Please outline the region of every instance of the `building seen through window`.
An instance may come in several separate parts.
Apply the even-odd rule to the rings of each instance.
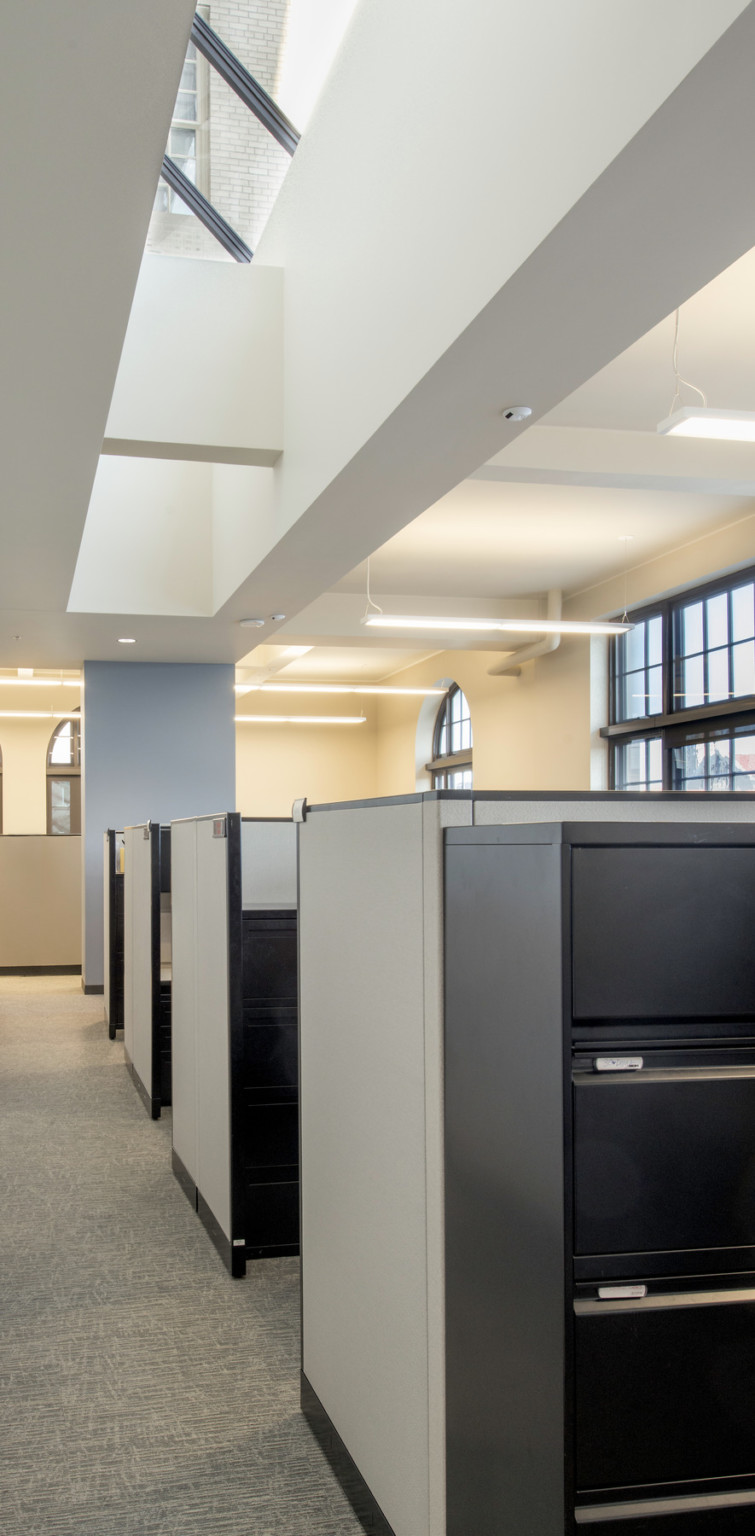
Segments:
[[[81,724],[77,716],[60,723],[53,733],[48,747],[47,764],[47,835],[79,836],[81,832]]]
[[[634,629],[612,642],[610,721],[612,788],[631,791],[755,791],[755,579],[750,571],[666,601],[637,614]]]
[[[254,250],[266,223],[291,159],[191,41],[186,55],[165,152],[244,242]],[[265,91],[275,100],[283,63],[289,0],[265,0],[265,5],[253,5],[237,0],[215,0],[197,7],[197,12]],[[160,179],[146,246],[146,252],[220,260],[233,259],[172,189]]]
[[[427,769],[431,772],[434,789],[471,789],[473,780],[471,715],[466,697],[455,683],[448,691],[441,705],[436,721],[433,744],[433,758]]]

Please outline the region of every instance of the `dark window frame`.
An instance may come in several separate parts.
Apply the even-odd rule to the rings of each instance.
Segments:
[[[465,694],[458,684],[453,683],[446,692],[437,713],[433,730],[432,759],[424,766],[431,775],[434,790],[452,787],[448,782],[450,775],[467,771],[473,775],[473,738],[470,706]],[[469,720],[470,747],[455,751],[441,751],[441,739],[445,726],[447,738],[451,737],[453,699],[458,696],[463,699],[468,712],[461,720]]]
[[[675,690],[680,660],[674,653],[680,629],[680,610],[690,605],[755,582],[755,565],[727,576],[715,578],[633,611],[632,621],[643,622],[658,616],[662,621],[661,664],[662,668],[662,711],[657,714],[619,720],[619,684],[622,676],[617,665],[619,641],[614,637],[609,643],[609,725],[599,733],[609,741],[609,788],[620,793],[644,789],[640,784],[620,784],[620,755],[621,747],[636,741],[661,738],[663,762],[661,792],[684,794],[690,792],[678,786],[673,753],[694,735],[698,741],[712,741],[730,727],[732,736],[751,727],[755,735],[755,693],[692,707],[675,707]],[[728,642],[730,678],[732,646],[730,621]],[[731,602],[729,598],[728,610],[731,621]],[[755,792],[743,789],[742,794]]]
[[[68,719],[62,719],[55,728],[48,743],[46,765],[46,835],[51,836],[81,836],[81,750],[82,742],[80,716],[72,716]],[[53,830],[53,808],[52,804],[53,784],[62,781],[69,782],[71,786],[70,805],[71,810],[69,831],[64,833]],[[78,726],[73,735],[73,762],[69,764],[55,764],[50,760],[55,741],[65,726],[70,724]]]

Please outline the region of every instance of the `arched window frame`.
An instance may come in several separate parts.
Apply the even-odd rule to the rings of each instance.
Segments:
[[[473,782],[473,743],[471,717],[468,701],[457,683],[453,683],[449,688],[438,711],[433,738],[433,758],[426,766],[431,776],[434,789],[471,789]]]
[[[81,836],[81,723],[78,714],[59,722],[52,734],[47,748],[46,799],[47,835]],[[65,736],[69,728],[71,745],[70,760],[66,762],[54,762],[53,757],[56,740]],[[68,815],[63,814],[68,809]]]

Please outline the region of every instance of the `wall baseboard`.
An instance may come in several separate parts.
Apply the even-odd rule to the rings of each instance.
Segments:
[[[82,981],[82,990],[85,995],[104,995],[104,984],[87,984]]]
[[[38,976],[43,975],[81,975],[81,965],[27,965],[15,965],[13,966],[0,966],[0,975]]]

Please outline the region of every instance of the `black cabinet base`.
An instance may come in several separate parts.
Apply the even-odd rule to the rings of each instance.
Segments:
[[[171,1160],[173,1173],[195,1211],[197,1210],[197,1188],[195,1183],[176,1151],[172,1148]]]
[[[362,1527],[371,1536],[396,1536],[389,1524],[306,1376],[302,1370],[301,1377],[301,1407],[308,1424]]]
[[[226,1236],[208,1204],[198,1189],[197,1191],[197,1211],[200,1218],[229,1272],[233,1278],[243,1278],[246,1273],[246,1247],[233,1244]]]
[[[154,1121],[161,1117],[161,1099],[151,1097],[131,1061],[127,1058],[126,1065],[136,1088],[150,1116]]]

